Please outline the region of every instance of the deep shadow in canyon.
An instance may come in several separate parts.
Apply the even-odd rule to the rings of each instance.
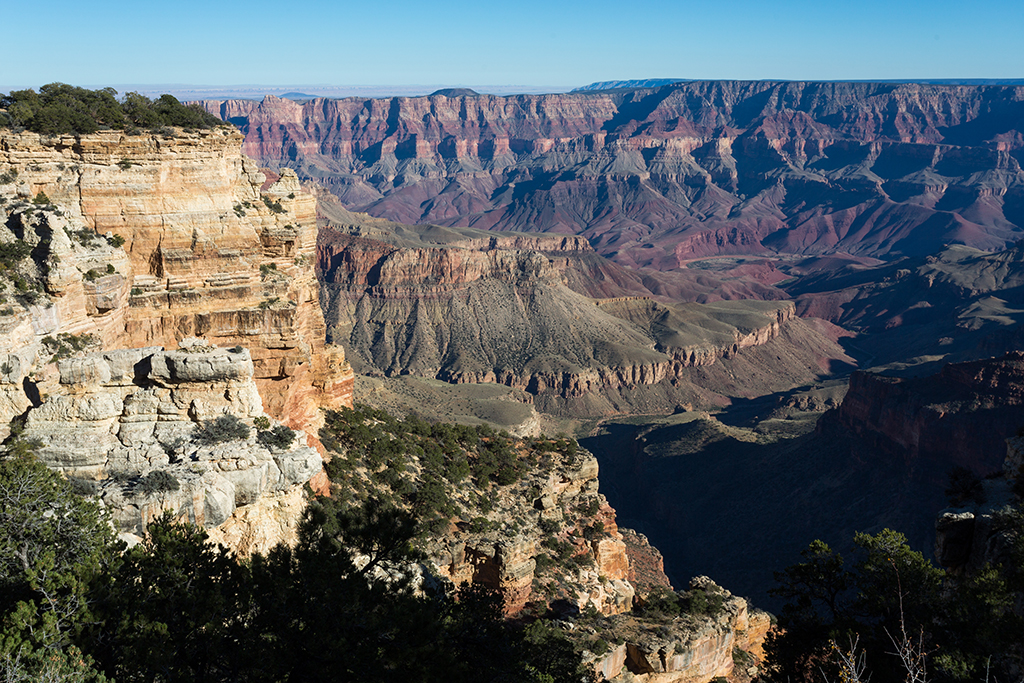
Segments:
[[[675,586],[686,586],[691,577],[704,574],[770,610],[782,606],[768,595],[774,573],[798,561],[800,551],[817,538],[845,553],[853,549],[852,537],[857,530],[872,533],[888,527],[905,533],[912,547],[930,556],[934,541],[933,518],[945,504],[940,488],[913,477],[901,460],[880,455],[858,440],[837,432],[815,433],[813,416],[790,420],[767,420],[754,429],[735,428],[714,419],[660,420],[661,424],[637,424],[633,421],[611,421],[603,424],[599,434],[580,441],[599,458],[603,491],[619,514],[620,525],[643,532],[664,554],[666,571]]]

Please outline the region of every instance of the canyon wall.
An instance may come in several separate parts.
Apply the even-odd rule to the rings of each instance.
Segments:
[[[158,347],[108,350],[58,361],[59,381],[46,386],[46,395],[26,411],[21,439],[36,443],[39,460],[67,475],[80,491],[99,497],[123,538],[133,544],[140,541],[148,524],[166,512],[204,528],[214,541],[224,543],[243,556],[267,552],[278,543],[293,544],[297,539],[297,526],[306,503],[305,485],[325,479],[320,454],[289,430],[275,440],[254,379],[254,363],[246,348],[219,349],[197,339],[182,341],[182,350],[167,351]]]
[[[39,277],[45,279],[46,299],[19,306],[0,322],[8,348],[17,349],[26,375],[35,364],[40,338],[45,336],[95,334],[106,348],[150,346],[174,347],[181,338],[198,335],[220,346],[243,345],[251,349],[255,380],[269,415],[315,434],[321,407],[351,405],[352,374],[341,348],[324,344],[325,330],[313,265],[316,238],[315,199],[300,188],[295,174],[286,171],[272,184],[241,151],[242,136],[230,129],[219,128],[206,131],[129,135],[116,130],[81,136],[43,137],[30,133],[0,133],[1,208],[12,231],[8,238],[31,243]],[[45,357],[37,366],[45,373]]]
[[[542,400],[545,410],[583,412],[618,412],[607,405],[586,405],[591,397],[614,394],[624,396],[640,387],[660,386],[673,396],[662,397],[660,410],[671,410],[688,395],[695,401],[691,372],[772,342],[785,327],[799,326],[792,302],[728,301],[706,304],[672,304],[637,295],[594,300],[568,287],[580,258],[599,257],[579,238],[514,235],[414,244],[379,225],[376,233],[322,228],[317,257],[330,339],[344,343],[360,373],[390,375],[412,374],[457,383],[497,383],[525,390]],[[832,341],[832,348],[820,350],[821,356],[845,357]],[[785,364],[779,363],[780,384]]]
[[[850,431],[866,441],[873,450],[900,459],[908,472],[936,485],[944,485],[949,467],[963,466],[983,476],[1000,470],[1006,453],[1005,441],[1024,425],[1021,410],[1024,399],[1024,353],[1017,351],[999,358],[946,365],[941,372],[927,377],[901,379],[857,371],[851,376],[849,389],[840,407],[826,413],[819,428],[825,430],[837,427]]]
[[[672,272],[697,259],[720,254],[845,253],[876,256],[929,254],[951,242],[995,250],[1019,238],[1024,220],[1024,130],[1024,87],[903,84],[697,81],[625,91],[513,96],[436,95],[415,98],[312,100],[301,104],[268,96],[264,101],[205,101],[205,109],[240,126],[246,137],[244,150],[265,164],[286,165],[325,184],[348,207],[401,222],[582,235],[602,254],[622,264]]]

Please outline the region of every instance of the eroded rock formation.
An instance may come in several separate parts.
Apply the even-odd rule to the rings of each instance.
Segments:
[[[532,473],[521,484],[512,488],[500,487],[490,493],[495,508],[483,518],[493,531],[473,531],[473,523],[463,523],[428,546],[437,574],[458,584],[473,583],[501,590],[508,614],[519,614],[530,601],[543,600],[544,591],[570,590],[564,597],[576,611],[582,612],[590,606],[606,615],[628,612],[632,607],[635,591],[628,579],[629,563],[625,545],[615,523],[615,512],[597,492],[599,486],[597,460],[589,453],[581,452],[578,456],[561,458],[549,470]],[[553,561],[548,555],[553,552],[542,544],[546,537],[557,538],[572,544],[572,555],[584,561]],[[595,522],[600,522],[600,532],[587,539]],[[543,567],[538,566],[538,558],[545,554]]]
[[[222,127],[208,131],[131,135],[118,131],[50,138],[28,133],[0,133],[0,196],[4,201],[0,211],[13,231],[4,240],[22,239],[35,249],[32,256],[50,298],[14,308],[1,320],[7,348],[16,349],[27,375],[43,335],[95,333],[106,348],[158,345],[172,348],[185,336],[201,336],[225,347],[240,343],[251,349],[255,380],[269,414],[297,428],[313,430],[320,421],[319,408],[351,404],[352,375],[341,348],[324,345],[324,327],[312,263],[316,241],[315,199],[300,188],[295,174],[286,170],[270,185],[255,163],[240,153],[241,135]],[[18,411],[12,406],[0,420],[5,422]]]
[[[253,379],[254,365],[247,349],[215,349],[194,339],[181,350],[166,351],[158,347],[112,350],[59,361],[59,381],[43,384],[45,399],[26,413],[22,438],[39,442],[38,457],[48,465],[63,472],[102,500],[124,538],[139,540],[147,524],[166,511],[207,529],[212,539],[226,544],[242,555],[267,551],[279,542],[294,543],[298,519],[305,504],[304,485],[322,475],[322,460],[315,449],[299,443],[270,443],[252,426],[265,419],[263,434],[268,434],[270,423]],[[211,436],[206,428],[213,420],[226,418],[239,431]]]
[[[825,414],[820,430],[837,424],[861,437],[875,450],[901,459],[908,471],[936,484],[943,484],[949,466],[960,465],[982,475],[1001,469],[1006,451],[1005,440],[1021,428],[1021,406],[1024,402],[1024,353],[1012,352],[1000,358],[947,365],[941,372],[928,377],[903,379],[861,372],[852,374],[849,389],[840,407]]]
[[[416,98],[312,100],[301,104],[284,100],[205,102],[206,109],[241,126],[246,135],[245,151],[267,165],[291,164],[304,176],[320,178],[349,207],[400,222],[584,235],[602,254],[622,264],[669,271],[707,255],[781,252],[807,254],[842,252],[872,256],[929,254],[951,242],[995,250],[1018,238],[1024,219],[1024,176],[1021,171],[1024,87],[907,84],[696,81],[626,91],[512,96],[433,96]]]
[[[616,616],[612,626],[626,641],[607,654],[594,659],[595,669],[609,681],[649,681],[653,683],[704,683],[713,679],[730,676],[736,667],[736,651],[741,651],[749,669],[746,675],[756,674],[756,667],[763,655],[761,644],[771,626],[769,614],[758,610],[750,610],[746,601],[730,594],[706,577],[695,577],[691,583],[691,589],[721,596],[723,605],[716,613],[704,616],[688,615],[673,619],[657,628],[648,622],[641,622],[628,615]]]
[[[679,404],[715,401],[693,386],[693,371],[771,343],[787,328],[805,325],[795,320],[792,302],[728,301],[678,304],[661,302],[647,295],[593,299],[571,285],[590,278],[582,273],[622,271],[619,267],[594,265],[601,260],[580,238],[509,234],[495,237],[478,231],[410,227],[364,219],[361,224],[322,228],[317,253],[330,339],[344,343],[361,373],[412,374],[458,383],[492,382],[522,389],[536,396],[545,411],[597,415],[620,411],[639,387],[660,387],[663,392],[654,411],[670,410]],[[833,340],[818,351],[819,358],[846,358]],[[775,390],[782,389],[790,369],[780,361]],[[615,394],[617,404],[591,399]]]

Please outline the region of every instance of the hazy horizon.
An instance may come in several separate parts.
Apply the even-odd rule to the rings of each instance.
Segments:
[[[351,85],[239,84],[212,85],[198,84],[116,84],[72,83],[71,85],[93,89],[112,87],[121,94],[134,91],[153,97],[169,93],[181,100],[220,99],[261,99],[265,96],[307,95],[313,98],[334,98],[357,97],[369,98],[425,96],[442,89],[467,88],[481,94],[500,95],[562,93],[604,83],[614,84],[632,81],[651,81],[682,82],[700,80],[740,81],[745,80],[791,82],[795,79],[734,79],[638,78],[597,81],[589,83],[558,86],[548,85],[490,85],[468,84]],[[936,84],[967,85],[989,84],[996,85],[1024,85],[1024,78],[989,79],[985,78],[910,78],[906,79],[820,79],[815,82],[930,83]],[[0,94],[26,88],[38,89],[42,84],[0,85]]]
[[[1024,21],[1024,4],[1016,0],[984,0],[979,3],[864,0],[858,3],[821,3],[816,0],[782,0],[776,4],[739,0],[726,7],[675,0],[637,0],[627,5],[609,0],[594,0],[586,5],[548,0],[526,0],[510,5],[444,0],[428,4],[397,0],[386,6],[304,0],[289,6],[258,0],[244,6],[184,0],[173,7],[115,0],[84,4],[67,0],[44,0],[8,6],[5,16],[10,26],[39,28],[7,32],[6,54],[17,56],[0,67],[0,84],[37,86],[55,81],[80,84],[359,84],[397,88],[401,84],[490,84],[494,87],[580,87],[592,82],[673,76],[704,80],[836,80],[1024,79],[1024,45],[1016,31]]]

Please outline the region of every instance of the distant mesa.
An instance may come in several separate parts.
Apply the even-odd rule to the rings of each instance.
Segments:
[[[595,82],[588,85],[573,89],[571,92],[582,92],[601,91],[621,89],[629,89],[652,88],[684,82],[689,82],[693,79],[676,79],[668,78],[666,79],[641,79]]]
[[[291,100],[302,101],[316,99],[317,96],[309,94],[298,92],[290,92],[279,96],[283,99],[287,99]]]
[[[435,91],[429,95],[431,97],[436,96],[455,97],[478,96],[481,94],[469,88],[443,88]]]

